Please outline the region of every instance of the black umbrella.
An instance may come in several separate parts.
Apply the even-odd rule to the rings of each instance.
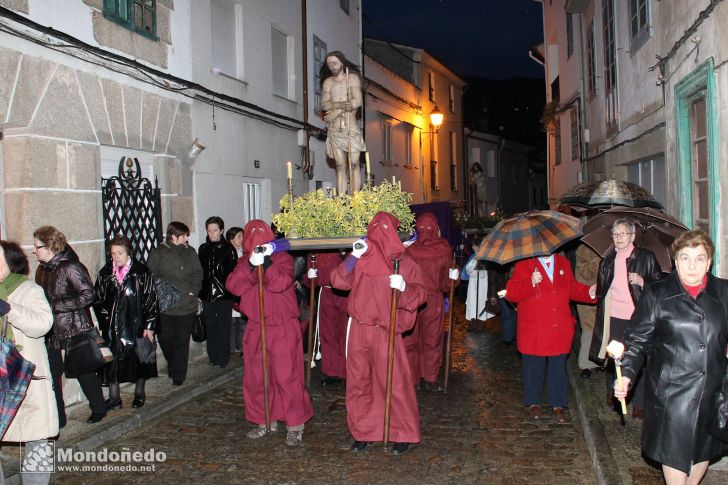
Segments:
[[[628,182],[612,179],[606,181],[585,183],[574,186],[560,197],[559,202],[564,205],[588,207],[609,207],[616,206],[639,207],[651,207],[662,210],[663,206],[659,203],[649,191],[638,185]]]

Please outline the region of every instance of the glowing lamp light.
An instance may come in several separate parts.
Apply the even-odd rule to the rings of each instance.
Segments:
[[[437,106],[436,106],[429,115],[431,124],[436,130],[442,125],[444,118],[443,113],[439,110]]]

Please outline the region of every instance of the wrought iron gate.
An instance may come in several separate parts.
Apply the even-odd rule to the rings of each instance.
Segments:
[[[140,165],[138,159],[129,157],[122,157],[119,163],[118,176],[113,176],[107,179],[102,179],[102,200],[104,216],[104,235],[106,243],[106,257],[109,261],[108,246],[108,241],[115,236],[121,234],[126,235],[131,240],[134,252],[134,257],[141,262],[146,262],[150,252],[162,241],[161,208],[161,197],[156,176],[154,187],[149,179],[142,177]]]

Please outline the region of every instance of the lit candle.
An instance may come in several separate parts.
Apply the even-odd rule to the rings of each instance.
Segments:
[[[289,180],[292,179],[292,163],[291,161],[287,161],[287,175]]]
[[[370,176],[371,172],[370,167],[370,159],[368,151],[366,152],[365,153],[365,165],[367,181],[368,183]]]

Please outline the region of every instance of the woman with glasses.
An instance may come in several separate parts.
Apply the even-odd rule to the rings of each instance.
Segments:
[[[67,242],[65,235],[52,226],[42,226],[35,230],[33,252],[40,264],[36,272],[35,280],[44,290],[53,312],[54,320],[53,327],[46,337],[51,371],[58,409],[60,428],[66,425],[66,417],[61,383],[63,368],[62,351],[73,337],[81,334],[93,328],[89,310],[95,299],[94,288],[87,269]],[[97,423],[106,416],[107,409],[97,372],[93,371],[76,377],[89,403],[92,413],[86,422]]]
[[[634,246],[635,234],[635,223],[628,219],[616,219],[612,225],[611,232],[614,248],[601,260],[597,278],[597,294],[598,304],[589,356],[591,360],[597,363],[604,363],[606,359],[606,345],[612,340],[623,342],[624,336],[635,308],[647,284],[662,279],[661,268],[653,252],[648,249]],[[637,375],[634,385],[635,389],[632,400],[634,418],[640,419],[644,417],[644,381]],[[611,407],[615,405],[613,394],[614,368],[612,361],[606,368],[607,405]]]

